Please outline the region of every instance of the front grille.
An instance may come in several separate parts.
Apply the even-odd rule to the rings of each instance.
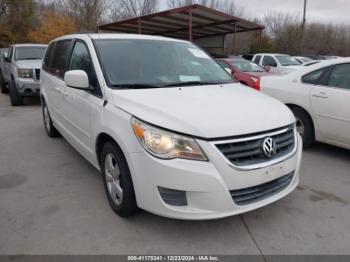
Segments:
[[[240,205],[245,205],[260,201],[278,193],[287,188],[293,179],[294,171],[287,175],[283,176],[279,178],[263,184],[251,187],[238,190],[231,190],[230,193],[235,204]]]
[[[35,76],[36,80],[40,80],[40,69],[35,69]]]
[[[281,132],[276,132],[272,135],[268,133],[259,136],[259,138],[249,138],[242,140],[224,143],[217,143],[216,146],[219,150],[227,159],[230,162],[234,165],[239,167],[243,167],[251,165],[261,164],[273,160],[277,159],[289,154],[294,150],[295,146],[295,138],[294,125],[292,125],[287,128],[282,129]],[[271,137],[276,144],[276,152],[272,156],[268,157],[263,153],[262,144],[265,138]]]

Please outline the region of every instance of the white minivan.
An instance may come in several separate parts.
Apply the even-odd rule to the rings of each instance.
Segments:
[[[140,208],[163,216],[182,219],[211,219],[238,214],[264,206],[285,196],[297,186],[299,179],[299,168],[302,151],[302,141],[296,130],[294,116],[288,108],[278,101],[235,82],[227,72],[202,50],[190,42],[162,37],[126,34],[82,34],[61,37],[52,41],[47,49],[42,68],[41,95],[45,130],[50,137],[61,135],[101,172],[108,201],[113,210],[121,216],[129,216]]]

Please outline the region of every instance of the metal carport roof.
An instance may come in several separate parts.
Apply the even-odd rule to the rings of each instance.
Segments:
[[[211,8],[197,4],[182,7],[151,14],[115,22],[98,26],[98,31],[110,31],[124,33],[133,33],[140,34],[159,35],[193,41],[204,38],[219,36],[224,36],[228,34],[252,31],[260,31],[260,35],[265,26],[237,17],[233,16]],[[236,38],[234,37],[234,43]]]

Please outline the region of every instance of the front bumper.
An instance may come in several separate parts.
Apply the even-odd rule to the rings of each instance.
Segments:
[[[32,79],[19,78],[15,80],[17,91],[21,96],[39,96],[40,94],[40,81],[37,81],[33,79]]]
[[[287,159],[281,162],[263,168],[250,170],[238,170],[227,164],[224,158],[216,152],[214,148],[207,141],[198,141],[210,160],[209,162],[193,161],[179,159],[169,160],[163,160],[155,158],[145,152],[128,154],[127,158],[132,176],[136,195],[137,202],[139,207],[148,211],[163,216],[173,218],[195,220],[220,218],[238,214],[253,210],[276,201],[285,196],[295,189],[299,182],[299,173],[302,151],[302,141],[299,135],[297,135],[297,148],[295,153]],[[282,190],[260,201],[245,205],[236,205],[229,191],[257,186],[294,172],[293,178],[289,185]],[[186,191],[187,205],[183,206],[176,206],[167,204],[160,194],[159,187],[177,190]]]

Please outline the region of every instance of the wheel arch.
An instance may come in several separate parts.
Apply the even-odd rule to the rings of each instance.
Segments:
[[[133,186],[136,199],[136,202],[138,202],[137,199],[139,199],[139,191],[135,189],[138,188],[137,181],[132,171],[132,167],[130,166],[130,162],[126,153],[126,150],[122,150],[124,145],[122,143],[118,143],[118,140],[112,136],[110,132],[106,132],[106,130],[102,130],[97,136],[95,142],[95,152],[98,166],[102,169],[101,156],[102,151],[104,146],[107,142],[111,142],[115,144],[118,148],[122,155],[126,163],[129,170],[131,179]]]
[[[112,136],[105,132],[101,132],[97,137],[95,141],[95,151],[97,159],[98,164],[101,168],[101,162],[100,155],[102,151],[103,147],[107,142],[111,142],[115,143],[123,154],[125,159],[126,159],[125,153],[123,152],[122,148],[119,144]]]
[[[315,122],[313,118],[309,112],[304,108],[298,105],[291,103],[287,103],[286,106],[292,110],[293,108],[297,108],[303,111],[305,114],[309,119],[312,125],[313,129],[314,136],[315,138],[316,134]]]

